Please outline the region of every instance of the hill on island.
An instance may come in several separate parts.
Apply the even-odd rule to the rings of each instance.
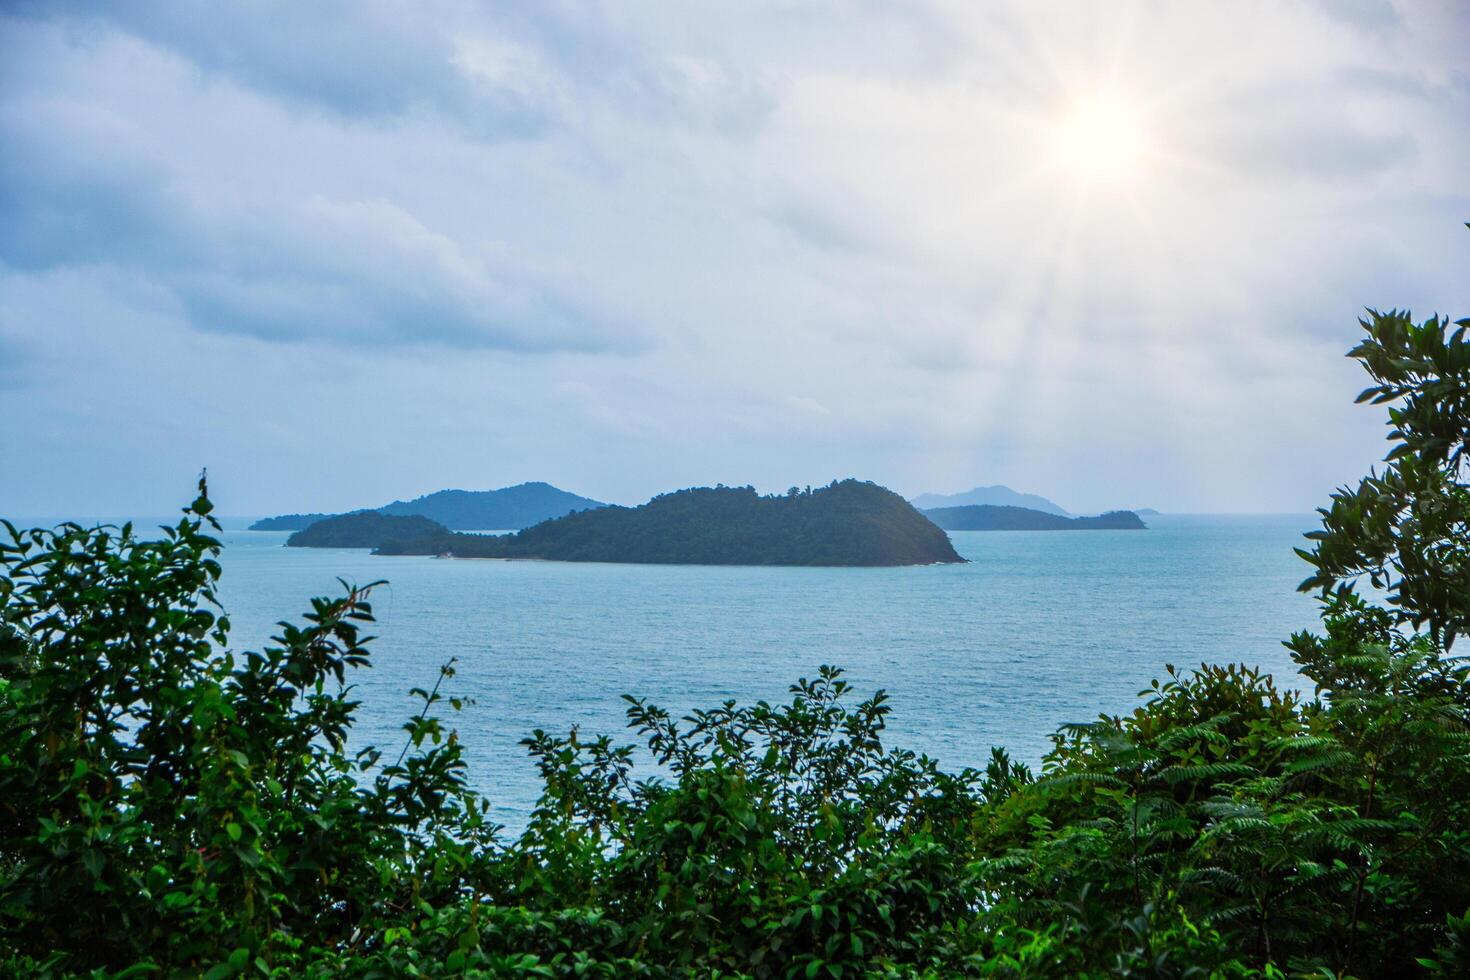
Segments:
[[[267,531],[298,531],[310,526],[315,523],[334,516],[341,516],[322,513],[308,513],[306,514],[290,514],[264,518],[256,521],[249,526],[248,530]]]
[[[1003,485],[978,487],[966,492],[951,494],[925,493],[912,499],[913,505],[923,511],[974,505],[1005,506],[1024,508],[1065,517],[1070,516],[1068,511],[1046,498],[1035,494],[1017,492]]]
[[[973,505],[930,509],[922,512],[939,527],[950,531],[1060,530],[1143,530],[1148,527],[1133,511],[1115,511],[1092,517],[1064,517],[1042,511],[1012,506]]]
[[[607,506],[602,502],[565,491],[544,482],[531,482],[495,490],[483,491],[443,490],[410,500],[397,500],[377,508],[352,513],[374,512],[394,516],[423,516],[452,530],[506,530],[523,528],[574,512]],[[301,530],[328,517],[344,515],[310,514],[293,514],[259,520],[250,526],[250,530]]]
[[[318,520],[305,529],[293,533],[286,541],[288,547],[344,548],[378,548],[398,542],[423,540],[449,534],[449,530],[439,523],[418,515],[386,515],[376,511],[360,511]]]
[[[846,480],[818,489],[763,497],[750,487],[694,488],[661,495],[638,507],[612,506],[574,513],[506,536],[456,534],[447,531],[414,541],[396,537],[377,546],[380,554],[439,554],[457,557],[537,559],[586,562],[682,564],[838,566],[897,566],[964,561],[955,551],[947,535],[900,496],[874,483]]]

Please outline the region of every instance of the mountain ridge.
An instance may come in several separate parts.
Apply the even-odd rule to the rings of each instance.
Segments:
[[[1005,485],[974,487],[970,490],[952,494],[925,493],[912,498],[910,502],[921,510],[973,505],[1012,506],[1054,514],[1063,517],[1071,517],[1071,513],[1054,502],[1040,495],[1016,491]]]
[[[965,506],[929,509],[921,512],[940,528],[950,531],[1071,530],[1146,530],[1147,526],[1133,511],[1112,511],[1096,516],[1065,517],[1038,510],[1004,505],[965,505]]]
[[[250,525],[249,530],[282,530],[299,531],[325,519],[366,512],[380,513],[390,516],[423,516],[451,530],[516,530],[577,511],[605,507],[606,503],[569,492],[542,481],[532,481],[492,490],[475,491],[458,489],[441,490],[408,500],[395,500],[379,507],[337,514],[291,514],[261,519]]]

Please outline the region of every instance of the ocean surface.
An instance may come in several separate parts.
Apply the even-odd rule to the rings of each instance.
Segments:
[[[536,773],[519,741],[534,729],[625,734],[624,693],[638,694],[678,714],[724,701],[784,700],[790,684],[825,664],[841,665],[860,696],[885,688],[893,700],[888,742],[932,755],[948,768],[984,764],[992,745],[1005,745],[1018,759],[1037,764],[1058,724],[1129,710],[1165,663],[1245,662],[1271,670],[1283,686],[1302,686],[1280,641],[1317,621],[1315,600],[1293,591],[1309,569],[1291,550],[1316,523],[1310,515],[1283,516],[1168,516],[1149,518],[1150,531],[954,532],[951,537],[969,564],[889,569],[651,566],[370,556],[366,551],[285,549],[286,533],[226,530],[222,588],[236,650],[260,647],[282,619],[299,619],[311,596],[339,593],[338,577],[357,583],[388,579],[374,598],[377,621],[372,667],[353,678],[361,702],[357,744],[376,743],[392,758],[403,741],[402,723],[416,708],[408,689],[433,685],[439,664],[455,656],[458,672],[446,692],[474,700],[450,720],[465,746],[474,784],[490,799],[496,819],[513,829],[522,825],[540,790]]]

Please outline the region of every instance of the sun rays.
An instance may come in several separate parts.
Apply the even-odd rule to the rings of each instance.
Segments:
[[[1059,119],[1053,122],[1049,149],[1052,165],[1060,172],[1084,184],[1113,184],[1137,178],[1148,161],[1152,136],[1143,112],[1137,103],[1119,92],[1105,90],[1086,93],[1073,99]]]

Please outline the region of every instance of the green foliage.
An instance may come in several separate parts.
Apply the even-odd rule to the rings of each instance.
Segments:
[[[368,588],[321,600],[262,653],[231,654],[215,594],[218,548],[204,492],[159,540],[139,540],[132,528],[5,530],[0,581],[0,975],[658,977],[1453,977],[1470,971],[1470,664],[1449,651],[1470,610],[1458,577],[1469,540],[1462,455],[1470,437],[1469,344],[1439,321],[1373,314],[1355,352],[1376,380],[1367,397],[1391,404],[1394,446],[1383,474],[1334,496],[1308,557],[1323,606],[1323,630],[1287,642],[1313,692],[1296,694],[1247,666],[1168,667],[1131,713],[1062,728],[1036,776],[995,749],[985,770],[954,773],[881,741],[890,709],[882,691],[858,703],[837,669],[797,683],[787,704],[723,705],[681,719],[633,697],[626,712],[639,745],[537,731],[525,743],[546,787],[526,831],[503,841],[466,783],[457,737],[433,713],[449,699],[433,686],[394,760],[348,745],[354,708],[347,672],[367,665]],[[1388,595],[1381,607],[1353,588],[1362,577]],[[790,507],[817,495],[796,491],[780,499]]]
[[[629,718],[669,780],[636,782],[631,779],[631,748],[536,733],[527,743],[546,780],[547,792],[521,842],[522,872],[506,899],[552,910],[574,896],[590,896],[624,925],[629,955],[638,951],[661,967],[755,975],[851,976],[880,964],[956,969],[964,960],[974,892],[964,858],[969,823],[975,811],[975,774],[945,775],[928,759],[883,748],[880,736],[889,709],[881,693],[849,709],[841,703],[849,688],[836,669],[824,668],[816,679],[796,684],[789,705],[740,707],[731,702],[676,723],[662,710],[630,698]]]
[[[132,527],[21,532],[5,524],[8,540],[0,542],[0,747],[0,934],[11,956],[72,969],[118,969],[151,961],[225,977],[247,964],[288,960],[302,947],[328,938],[339,951],[362,944],[415,905],[454,902],[482,880],[491,855],[483,804],[465,789],[459,747],[427,713],[408,724],[411,753],[384,767],[375,749],[348,750],[353,708],[346,673],[368,662],[361,627],[372,619],[365,589],[351,589],[339,600],[316,600],[302,627],[283,624],[275,647],[237,657],[223,650],[229,622],[217,613],[218,542],[205,533],[211,504],[202,495],[160,540],[140,541]],[[440,695],[422,691],[426,713]]]
[[[1302,588],[1331,587],[1350,589],[1359,578],[1384,591],[1397,621],[1427,628],[1432,640],[1447,650],[1470,623],[1470,493],[1464,478],[1470,439],[1470,346],[1465,340],[1470,319],[1458,320],[1451,333],[1449,318],[1433,317],[1416,326],[1408,311],[1371,312],[1362,322],[1368,337],[1348,355],[1360,361],[1374,383],[1360,394],[1357,401],[1388,405],[1391,447],[1383,474],[1371,473],[1354,488],[1340,489],[1322,514],[1323,530],[1313,533],[1316,549],[1299,553],[1317,569]]]

